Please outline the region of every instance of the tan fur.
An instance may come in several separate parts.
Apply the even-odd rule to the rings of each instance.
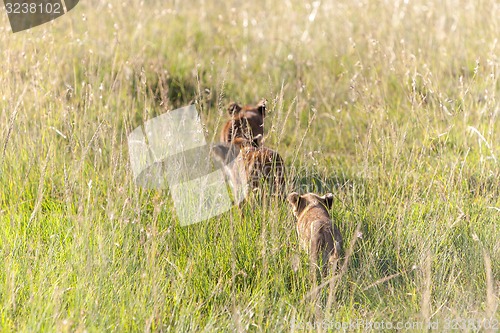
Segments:
[[[260,136],[251,141],[241,138],[236,138],[232,144],[220,144],[213,146],[212,155],[216,163],[223,171],[236,194],[236,201],[240,203],[240,198],[242,199],[247,196],[249,190],[265,190],[267,194],[276,195],[281,198],[284,198],[285,182],[285,168],[283,160],[277,152],[269,148],[260,145]],[[263,188],[262,184],[270,186]]]
[[[328,211],[333,203],[333,193],[328,193],[323,196],[319,196],[313,193],[309,193],[302,195],[294,192],[288,195],[287,199],[292,207],[294,215],[297,219],[297,231],[301,245],[310,255],[311,263],[318,265],[319,254],[322,254],[322,262],[323,274],[326,275],[328,265],[331,264],[340,257],[342,250],[342,237],[337,227],[333,225]]]
[[[275,151],[269,148],[260,145],[259,138],[257,138],[252,141],[245,140],[237,137],[234,141],[235,145],[239,146],[242,159],[244,163],[247,179],[250,189],[254,190],[260,188],[261,180],[268,184],[271,195],[272,194],[276,194],[279,196],[283,196],[285,187],[285,167],[282,157]]]
[[[235,138],[242,138],[249,140],[257,136],[264,136],[264,120],[266,108],[266,100],[264,99],[255,106],[246,105],[242,107],[237,103],[233,103],[228,107],[228,111],[231,117],[224,126],[221,135],[221,141],[225,143],[229,143],[233,142]]]

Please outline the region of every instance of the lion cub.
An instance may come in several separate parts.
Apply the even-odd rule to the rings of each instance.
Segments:
[[[251,106],[247,105],[243,107],[236,103],[229,104],[228,111],[231,118],[224,126],[221,135],[221,141],[225,143],[229,143],[233,142],[235,138],[243,138],[249,140],[260,135],[262,137],[264,133],[264,120],[267,100],[263,99],[255,106]]]
[[[282,157],[275,151],[271,149],[260,145],[260,136],[251,141],[241,138],[235,138],[231,144],[224,143],[215,145],[212,152],[215,162],[224,173],[231,187],[237,203],[242,203],[249,191],[261,190],[261,193],[272,194],[284,199],[285,183],[285,167]]]
[[[333,202],[333,193],[328,193],[322,196],[312,193],[300,195],[295,192],[288,195],[287,199],[292,207],[294,215],[297,219],[297,230],[301,246],[310,254],[311,264],[315,264],[319,267],[318,256],[322,253],[322,267],[323,275],[326,275],[328,265],[333,264],[335,260],[339,259],[342,251],[342,237],[337,227],[333,225],[328,211],[331,207]]]
[[[233,144],[239,148],[242,160],[245,167],[245,171],[248,184],[251,190],[255,190],[261,188],[261,181],[268,185],[269,194],[275,194],[283,198],[284,198],[285,183],[285,168],[283,160],[279,153],[269,148],[265,147],[260,144],[261,134],[252,141],[240,138],[235,138]]]

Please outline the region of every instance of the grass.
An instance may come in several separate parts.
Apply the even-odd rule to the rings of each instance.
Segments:
[[[3,53],[0,62],[0,257],[0,331],[284,331],[321,328],[335,330],[335,324],[359,320],[378,322],[438,322],[441,329],[451,329],[450,320],[461,330],[473,330],[461,319],[488,320],[498,329],[500,277],[500,166],[500,92],[499,5],[494,1],[390,1],[302,2],[293,0],[280,3],[262,0],[247,3],[138,1],[80,2],[75,9],[52,23],[12,35],[6,15],[0,16],[0,41]],[[242,217],[236,209],[208,221],[185,227],[179,227],[168,190],[143,190],[134,185],[128,157],[127,134],[146,120],[195,100],[210,141],[217,140],[228,102],[256,103],[262,97],[268,98],[270,111],[266,120],[267,144],[281,152],[288,170],[289,190],[331,192],[337,197],[331,212],[348,245],[354,243],[344,271],[337,274],[333,294],[325,286],[316,300],[308,296],[313,285],[308,276],[308,258],[299,249],[292,215],[287,203],[249,202]],[[363,238],[354,237],[358,224]]]

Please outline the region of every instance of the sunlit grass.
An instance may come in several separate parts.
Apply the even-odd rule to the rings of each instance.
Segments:
[[[441,326],[449,318],[482,319],[492,316],[498,320],[500,242],[500,214],[499,27],[500,7],[495,1],[470,1],[312,2],[263,0],[238,4],[203,1],[185,3],[177,1],[81,2],[73,11],[53,22],[25,32],[11,34],[6,15],[0,16],[0,182],[0,258],[4,264],[0,272],[0,330],[5,331],[287,331],[306,323],[346,322],[359,319],[377,321],[440,321]],[[333,192],[336,198],[331,214],[349,245],[359,223],[363,237],[356,239],[346,270],[337,283],[330,310],[328,306],[328,288],[323,288],[318,301],[311,299],[306,255],[299,250],[294,220],[287,204],[250,201],[241,213],[236,209],[202,223],[180,228],[168,191],[143,190],[134,185],[128,159],[127,136],[131,130],[167,110],[195,102],[206,126],[207,139],[217,138],[229,101],[253,104],[263,97],[269,101],[265,143],[283,155],[288,172],[289,190]]]

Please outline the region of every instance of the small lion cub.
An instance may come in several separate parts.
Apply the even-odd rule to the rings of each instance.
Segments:
[[[260,144],[261,134],[250,141],[239,138],[234,139],[234,145],[239,147],[241,156],[244,164],[248,183],[251,190],[255,190],[259,189],[261,185],[261,181],[267,182],[269,192],[268,194],[276,195],[280,198],[284,199],[285,183],[285,166],[282,158],[277,151],[271,149]]]
[[[333,264],[340,257],[342,250],[342,237],[340,232],[337,227],[333,225],[328,211],[331,207],[333,202],[333,193],[328,193],[322,196],[312,193],[299,195],[296,191],[288,195],[287,199],[292,207],[294,215],[297,219],[297,231],[301,246],[304,249],[310,254],[311,266],[311,272],[315,267],[322,267],[323,276],[326,276],[328,269],[327,267]],[[322,254],[321,266],[318,261],[320,253]]]
[[[255,106],[246,105],[242,107],[242,106],[236,103],[229,104],[228,112],[231,117],[231,119],[227,121],[221,133],[221,141],[225,143],[232,143],[237,138],[243,138],[249,140],[259,135],[262,137],[264,134],[264,120],[266,113],[266,105],[267,101],[263,99]]]

